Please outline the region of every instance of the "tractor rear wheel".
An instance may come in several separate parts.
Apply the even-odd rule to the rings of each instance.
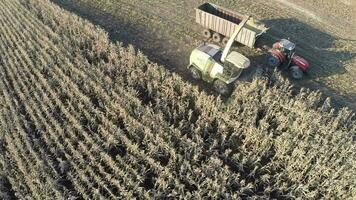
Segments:
[[[231,92],[231,88],[230,85],[227,84],[220,80],[215,80],[214,83],[214,90],[220,94],[223,95],[227,95]]]
[[[301,79],[303,76],[303,71],[297,66],[294,66],[290,67],[290,73],[293,78],[299,80],[297,79]]]
[[[220,34],[215,32],[212,36],[213,41],[217,43],[220,43],[221,41],[221,35]]]
[[[193,79],[198,80],[202,79],[201,78],[201,73],[200,72],[196,67],[192,66],[190,68],[190,72]]]
[[[269,66],[272,67],[276,67],[280,66],[281,62],[280,62],[279,58],[271,54],[269,56],[268,54],[267,61]]]
[[[202,35],[206,38],[209,39],[212,35],[211,31],[209,29],[205,29],[202,31]]]

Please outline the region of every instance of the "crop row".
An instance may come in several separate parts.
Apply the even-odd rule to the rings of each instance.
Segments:
[[[355,130],[353,115],[346,109],[336,112],[327,105],[328,101],[322,101],[319,94],[303,90],[295,95],[288,84],[276,80],[273,87],[267,86],[263,80],[256,80],[250,84],[243,84],[237,88],[230,102],[225,104],[220,98],[207,95],[184,81],[178,76],[151,62],[143,55],[131,47],[125,48],[118,44],[112,44],[104,31],[44,0],[22,1],[0,1],[0,52],[3,56],[1,62],[0,98],[2,106],[0,119],[5,156],[0,161],[6,171],[4,175],[10,186],[7,190],[19,198],[29,197],[39,199],[51,197],[61,198],[80,197],[85,199],[175,197],[210,197],[223,198],[246,197],[279,198],[304,197],[314,198],[339,196],[348,197],[353,194],[348,177],[352,177],[354,150],[350,138]],[[312,185],[322,185],[318,189]]]

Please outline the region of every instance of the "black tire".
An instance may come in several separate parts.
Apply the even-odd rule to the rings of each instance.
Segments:
[[[270,67],[276,67],[280,66],[281,62],[278,57],[275,56],[271,54],[269,54],[267,58],[267,62]]]
[[[290,73],[292,77],[293,78],[297,80],[302,79],[303,75],[303,71],[297,66],[291,66],[290,69]]]
[[[214,42],[219,43],[220,43],[222,38],[220,34],[215,32],[214,34],[213,32],[212,38]]]
[[[202,34],[204,37],[209,39],[210,37],[211,39],[212,34],[210,30],[208,29],[204,29],[202,32]]]
[[[231,86],[219,80],[215,80],[214,83],[214,90],[220,94],[226,96],[224,95],[228,95],[231,91]]]
[[[228,37],[224,37],[222,41],[222,44],[225,45],[228,43],[229,39]]]
[[[192,66],[190,68],[190,72],[193,79],[198,80],[202,79],[201,78],[201,73],[200,72],[196,67]]]
[[[254,76],[257,77],[262,77],[264,73],[264,69],[260,66],[259,65],[255,71]]]

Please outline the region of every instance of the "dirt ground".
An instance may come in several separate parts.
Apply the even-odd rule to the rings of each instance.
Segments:
[[[297,44],[297,52],[311,63],[311,67],[307,75],[303,80],[298,81],[290,80],[298,87],[304,87],[322,91],[325,96],[331,96],[335,106],[347,106],[356,111],[356,26],[355,3],[351,0],[338,1],[334,0],[319,1],[305,0],[288,1],[276,0],[258,0],[254,1],[240,0],[218,0],[212,2],[238,12],[250,15],[264,22],[271,29],[259,41],[265,44],[270,44],[281,38],[289,38]],[[195,23],[195,8],[204,1],[184,0],[180,1],[168,0],[133,0],[129,1],[121,0],[110,1],[88,0],[79,0],[74,2],[69,0],[51,0],[61,6],[77,14],[102,27],[106,30],[113,41],[121,41],[126,45],[131,44],[140,49],[153,61],[163,65],[168,69],[176,72],[186,79],[191,80],[185,67],[188,63],[190,51],[204,41],[201,33],[202,27]],[[238,51],[244,54],[252,60],[252,67],[244,73],[242,80],[249,80],[258,66],[264,65],[264,55],[256,50],[245,47],[239,47]],[[204,88],[204,83],[197,83]]]

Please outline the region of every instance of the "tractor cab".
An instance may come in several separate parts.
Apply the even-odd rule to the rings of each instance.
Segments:
[[[295,52],[295,47],[296,47],[295,43],[292,42],[286,39],[281,39],[281,40],[273,45],[273,46],[275,49],[279,49],[280,52],[284,52],[283,53],[286,57],[290,59],[293,55]]]
[[[267,60],[268,64],[272,67],[277,67],[284,66],[288,69],[290,69],[291,74],[294,79],[301,79],[303,75],[304,71],[305,73],[309,67],[309,65],[308,61],[301,57],[295,54],[296,50],[295,49],[296,45],[292,42],[286,39],[281,39],[281,40],[273,44],[272,48],[268,50],[269,54],[267,58]]]

